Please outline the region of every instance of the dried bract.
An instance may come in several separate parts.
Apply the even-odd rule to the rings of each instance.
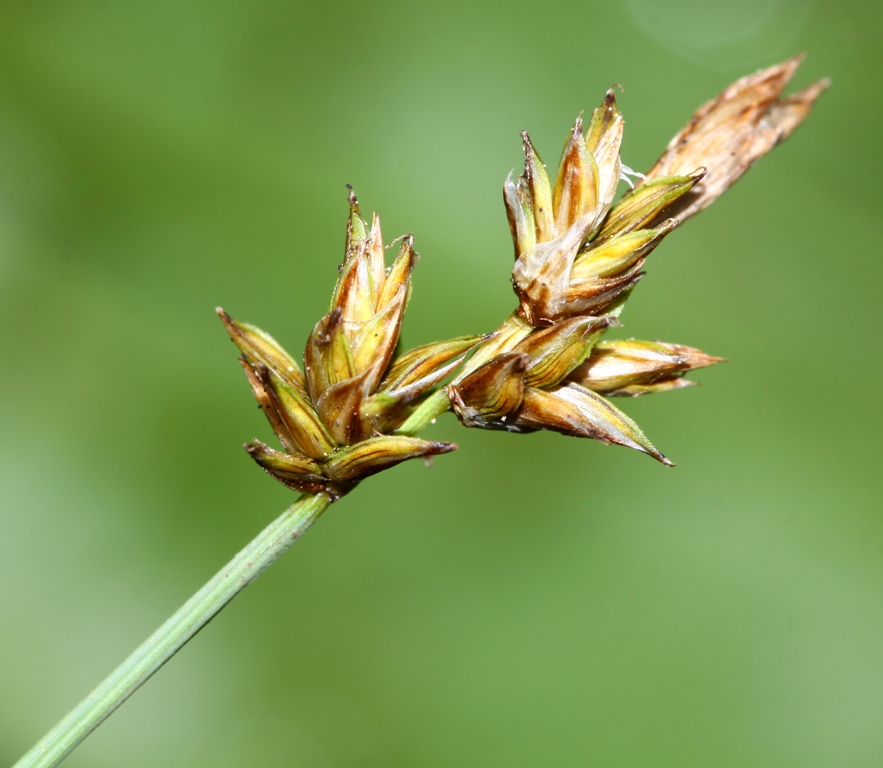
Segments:
[[[788,137],[808,115],[816,100],[831,83],[827,80],[819,81],[792,96],[782,98],[782,93],[805,56],[799,55],[779,64],[740,79],[723,91],[720,95],[701,106],[685,126],[671,141],[663,154],[647,175],[648,181],[679,174],[701,166],[709,169],[706,178],[666,214],[683,221],[711,204],[762,156]]]

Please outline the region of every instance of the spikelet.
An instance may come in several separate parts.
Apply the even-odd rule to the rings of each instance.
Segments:
[[[356,196],[350,192],[345,256],[328,313],[317,322],[307,342],[303,368],[270,336],[254,326],[234,320],[221,309],[217,311],[242,355],[240,359],[254,394],[284,450],[278,451],[256,440],[244,446],[259,466],[286,486],[307,493],[323,492],[336,499],[353,488],[361,479],[406,460],[449,452],[456,448],[455,444],[390,434],[406,420],[416,405],[462,363],[467,353],[487,337],[471,336],[425,345],[395,357],[403,317],[411,289],[411,275],[416,259],[411,236],[402,237],[398,254],[387,272],[379,220],[375,214],[370,227],[362,218]]]

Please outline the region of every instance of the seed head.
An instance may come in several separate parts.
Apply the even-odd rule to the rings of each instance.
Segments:
[[[584,134],[581,116],[577,118],[564,148],[553,189],[546,171],[526,132],[522,134],[526,169],[516,180],[511,173],[504,186],[504,198],[515,247],[516,260],[512,279],[521,303],[518,313],[533,326],[548,325],[570,317],[601,313],[621,294],[636,283],[646,256],[676,224],[672,221],[655,228],[644,228],[681,196],[690,190],[704,174],[704,168],[690,174],[659,179],[625,196],[617,205],[611,206],[622,171],[619,150],[623,133],[623,120],[611,89],[595,112]]]
[[[606,398],[647,394],[690,386],[686,373],[724,360],[680,344],[634,340],[601,341],[604,332],[616,325],[650,254],[680,223],[713,202],[756,161],[795,130],[829,83],[822,81],[788,98],[781,94],[803,57],[797,57],[737,81],[697,111],[646,175],[629,170],[620,160],[624,122],[611,89],[585,126],[579,116],[569,134],[553,181],[526,132],[521,134],[525,162],[523,174],[506,178],[503,195],[516,255],[511,277],[520,306],[491,335],[463,337],[425,345],[397,355],[402,321],[411,291],[411,277],[417,258],[410,234],[398,239],[398,255],[387,269],[379,219],[374,214],[370,226],[362,217],[355,195],[350,193],[344,258],[328,312],[315,324],[303,355],[304,369],[267,333],[218,311],[239,351],[246,377],[283,450],[277,450],[255,440],[245,447],[254,460],[277,480],[296,490],[339,497],[365,477],[405,460],[452,451],[456,445],[413,437],[414,432],[449,405],[465,426],[519,432],[548,430],[634,448],[670,465],[637,425]],[[474,354],[450,385],[429,397],[473,350]],[[631,188],[614,203],[619,180],[626,180]]]
[[[637,396],[691,385],[684,373],[723,361],[691,347],[652,341],[599,341],[606,328],[614,326],[642,272],[646,258],[678,224],[714,201],[758,159],[794,131],[828,83],[823,81],[783,100],[781,94],[802,56],[741,79],[699,109],[646,176],[627,170],[619,158],[624,124],[612,90],[593,113],[585,133],[579,116],[566,142],[554,184],[526,132],[522,134],[526,169],[517,179],[511,172],[504,185],[504,199],[515,248],[513,284],[521,304],[494,336],[479,347],[463,372],[448,388],[453,410],[466,426],[525,432],[546,429],[635,448],[671,465],[634,422],[603,396]],[[641,177],[641,182],[613,204],[617,184],[625,173]]]
[[[430,392],[462,362],[467,352],[488,337],[469,336],[422,346],[395,357],[403,317],[411,289],[411,275],[416,259],[411,236],[402,237],[397,257],[387,271],[379,220],[375,214],[370,229],[361,216],[356,196],[350,192],[345,256],[328,313],[319,320],[306,343],[303,373],[295,360],[270,336],[254,326],[234,320],[221,309],[217,310],[231,338],[242,353],[241,361],[251,388],[284,450],[278,451],[256,440],[246,445],[246,450],[259,465],[283,484],[303,492],[323,492],[335,498],[351,490],[361,479],[407,459],[449,452],[456,448],[455,444],[392,434]]]

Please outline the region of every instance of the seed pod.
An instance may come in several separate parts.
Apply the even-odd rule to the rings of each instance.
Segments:
[[[546,241],[553,238],[556,234],[555,219],[553,203],[553,192],[546,168],[531,142],[527,131],[521,132],[525,157],[525,171],[524,176],[530,197],[536,231],[536,239],[540,241]]]
[[[306,396],[306,384],[302,373],[297,363],[271,336],[255,326],[237,321],[230,317],[221,307],[215,310],[223,322],[231,338],[252,365],[259,363],[265,365],[302,394]]]
[[[615,320],[606,317],[600,318],[588,316],[565,320],[548,328],[536,331],[521,342],[513,349],[513,353],[520,353],[528,355],[530,362],[525,373],[525,385],[544,389],[558,384],[590,354],[593,337],[597,339],[599,331],[607,328]]]
[[[466,354],[478,344],[488,339],[489,335],[482,336],[467,336],[421,346],[413,349],[399,356],[387,372],[379,390],[388,393],[394,397],[407,397],[413,399],[441,381],[462,363]]]
[[[385,435],[364,440],[355,445],[338,450],[325,464],[324,470],[328,477],[335,481],[346,482],[364,478],[409,459],[436,455],[453,451],[457,448],[454,443],[435,442],[413,437]]]
[[[575,260],[571,274],[571,283],[596,278],[610,278],[623,274],[645,258],[677,224],[677,220],[669,219],[658,228],[652,229],[642,229],[603,241],[580,252]]]
[[[601,105],[594,111],[586,132],[585,142],[587,150],[593,155],[598,171],[598,205],[605,211],[609,208],[615,194],[621,172],[620,149],[623,134],[624,122],[616,103],[614,91],[609,89]]]
[[[650,224],[665,210],[697,184],[704,176],[706,172],[704,168],[699,168],[688,175],[665,177],[646,182],[627,194],[616,204],[612,207],[597,236],[598,241],[624,234]]]
[[[453,409],[464,425],[491,428],[506,428],[506,422],[520,405],[525,386],[524,376],[531,359],[526,355],[518,353],[503,353],[449,386],[448,390]]]
[[[582,117],[577,117],[569,139],[563,152],[553,193],[553,205],[556,231],[563,232],[569,228],[579,219],[589,214],[595,214],[598,207],[598,169],[592,154],[587,148],[582,132]]]
[[[279,452],[256,440],[244,446],[249,455],[266,471],[281,483],[295,490],[305,493],[329,492],[328,479],[323,474],[322,466],[316,462],[301,454]],[[337,495],[339,489],[334,489],[332,495]]]
[[[600,395],[574,384],[567,384],[548,391],[531,388],[525,389],[522,406],[516,420],[517,425],[533,429],[547,429],[578,437],[589,437],[605,443],[613,443],[644,452],[666,465],[673,466],[672,462],[657,450],[633,421]]]
[[[570,380],[596,392],[612,395],[634,395],[689,386],[689,383],[671,384],[674,380],[683,381],[679,378],[689,371],[722,362],[723,358],[713,357],[695,348],[667,343],[632,340],[600,342],[595,346],[588,360],[571,373]],[[647,385],[660,384],[655,388]]]

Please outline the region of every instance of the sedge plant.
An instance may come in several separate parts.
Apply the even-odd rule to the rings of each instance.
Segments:
[[[796,57],[741,79],[698,109],[646,174],[630,170],[619,159],[624,122],[611,89],[585,124],[579,116],[567,138],[557,170],[549,171],[526,133],[522,133],[525,171],[505,179],[504,200],[514,245],[512,280],[519,306],[493,332],[455,338],[400,352],[399,339],[416,260],[412,236],[399,237],[397,254],[389,266],[377,215],[367,222],[351,189],[344,258],[327,313],[314,325],[300,361],[265,332],[218,309],[252,391],[279,441],[277,448],[256,440],[244,445],[251,458],[272,477],[302,496],[250,543],[16,764],[16,768],[45,768],[56,765],[230,601],[305,532],[329,506],[354,490],[367,477],[406,460],[451,452],[457,445],[420,438],[417,434],[440,415],[451,410],[464,426],[520,433],[547,430],[636,449],[667,465],[673,465],[612,400],[684,388],[694,383],[684,375],[723,360],[689,346],[655,340],[603,340],[608,327],[616,326],[653,250],[683,222],[712,203],[758,159],[789,136],[806,117],[828,82],[823,80],[787,98],[782,93],[803,57]],[[619,181],[626,180],[631,188],[615,201]]]

